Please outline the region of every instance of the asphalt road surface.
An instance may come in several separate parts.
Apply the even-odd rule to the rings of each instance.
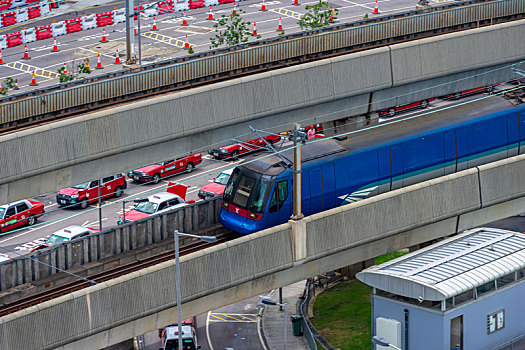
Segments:
[[[24,49],[23,45],[2,50],[4,64],[0,66],[0,80],[9,77],[18,79],[20,92],[57,85],[59,81],[57,71],[66,64],[71,73],[83,59],[89,58],[92,72],[84,77],[105,74],[123,69],[122,64],[115,64],[115,54],[118,49],[122,62],[126,52],[124,23],[104,27],[109,41],[101,44],[102,31],[101,27],[57,37],[59,52],[52,52],[53,38],[41,40],[27,44],[30,60],[22,60]],[[196,53],[210,50],[210,38],[215,35],[213,26],[220,16],[231,13],[234,5],[230,3],[213,7],[215,20],[207,20],[209,8],[194,9],[187,12],[188,26],[182,26],[182,14],[159,15],[156,20],[159,31],[152,32],[153,18],[143,17],[141,21],[141,43],[142,63],[146,64],[187,55],[187,50],[183,49],[187,34],[188,42]],[[272,0],[266,2],[267,12],[259,11],[262,1],[256,0],[238,2],[238,9],[244,11],[243,20],[251,22],[250,32],[255,21],[258,35],[262,38],[252,37],[250,41],[261,40],[276,37],[279,18],[282,19],[284,33],[289,34],[301,31],[297,23],[298,19],[307,12],[304,7],[317,1],[301,1],[299,6],[292,5],[293,0]],[[334,25],[360,20],[364,15],[377,16],[402,12],[414,9],[417,1],[413,0],[379,0],[380,14],[374,15],[375,0],[330,0],[329,4],[340,11]],[[98,13],[124,7],[124,1],[92,0],[85,3],[90,4],[101,4],[82,9],[79,2],[71,1],[43,19],[37,19],[14,26],[0,29],[1,34],[13,33],[23,27],[28,28],[48,24],[53,20],[58,22],[67,19],[77,18],[83,14]],[[38,87],[30,86],[32,70],[36,70]],[[103,69],[96,70],[96,52],[100,52]],[[431,5],[439,5],[455,0],[430,0]],[[135,41],[138,53],[138,37]]]

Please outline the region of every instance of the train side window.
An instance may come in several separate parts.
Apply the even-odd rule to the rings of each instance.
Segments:
[[[282,206],[288,195],[288,192],[287,181],[282,181],[277,183],[273,192],[270,203],[269,212],[274,212],[280,209]]]

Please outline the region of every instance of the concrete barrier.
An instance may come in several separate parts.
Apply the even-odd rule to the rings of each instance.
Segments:
[[[509,192],[502,196],[491,196],[483,186],[491,186],[500,173],[504,181],[506,172],[512,188],[523,194],[523,184],[514,183],[523,172],[524,155],[486,166],[467,170],[437,179],[427,181],[303,219],[297,224],[288,223],[181,257],[182,315],[187,318],[323,272],[364,261],[393,250],[404,248],[458,232],[462,216],[481,212],[469,227],[481,225],[493,216],[502,218],[525,210],[525,196],[506,201],[514,196]],[[99,349],[175,322],[177,315],[175,305],[175,266],[172,260],[73,293],[0,318],[0,349]],[[484,192],[493,206],[486,206],[482,201]],[[484,215],[493,207],[496,215]]]
[[[460,90],[500,82],[513,75],[510,69],[496,70],[502,63],[525,58],[525,46],[517,34],[525,28],[525,20],[509,23],[374,49],[264,73],[154,98],[46,125],[0,137],[0,156],[4,161],[0,171],[0,203],[59,189],[113,172],[121,172],[172,156],[174,149],[181,153],[201,150],[211,143],[220,142],[249,132],[249,125],[260,128],[274,125],[273,132],[287,129],[293,121],[324,122],[404,103],[452,92],[450,86],[440,84],[448,80],[467,78],[453,84],[454,89]],[[45,144],[49,147],[33,148],[33,144]],[[441,55],[436,52],[452,52],[452,55]],[[183,77],[186,73],[182,69],[176,73]]]
[[[478,166],[481,188],[481,195],[483,207],[486,207],[513,199],[521,197],[525,195],[525,181],[523,177],[525,173],[525,155],[518,156],[498,161],[488,164]]]
[[[123,253],[139,249],[171,238],[175,229],[184,232],[193,232],[217,224],[220,210],[220,198],[197,202],[174,212],[159,215],[95,234],[57,246],[34,252],[19,258],[0,264],[0,292],[28,283],[52,276],[61,272],[55,269],[70,270],[86,264],[97,262]],[[45,263],[40,265],[36,260]],[[0,300],[4,297],[0,294]]]

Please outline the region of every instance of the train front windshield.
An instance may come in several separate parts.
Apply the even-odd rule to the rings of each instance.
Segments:
[[[268,193],[272,185],[273,179],[269,176],[246,171],[242,171],[237,167],[232,174],[223,195],[223,199],[224,201],[237,207],[246,210],[250,213],[261,214],[264,212],[266,202],[267,202]]]

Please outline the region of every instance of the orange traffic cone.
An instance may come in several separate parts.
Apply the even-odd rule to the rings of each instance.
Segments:
[[[210,10],[208,14],[208,18],[206,19],[210,20],[214,20],[214,19],[212,11],[212,6],[210,6]]]
[[[237,12],[237,7],[236,2],[234,2],[233,13],[234,14],[238,13]]]
[[[265,0],[263,0],[263,3],[262,3],[260,11],[267,11]]]
[[[256,23],[257,22],[254,22],[253,27],[252,35],[255,36],[257,36]]]
[[[108,42],[107,36],[106,35],[105,28],[103,28],[103,30],[102,37],[100,41],[101,43],[105,43]]]
[[[2,56],[2,52],[0,49],[0,64],[4,64]]]
[[[68,73],[67,68],[67,64],[68,63],[64,62],[64,69],[63,74],[67,75]]]
[[[184,49],[189,49],[190,47],[188,40],[188,36],[186,33],[186,37],[185,41],[186,40],[184,45]]]
[[[183,26],[187,26],[189,25],[187,20],[186,17],[186,11],[184,11],[183,14],[183,19],[182,24]]]
[[[90,67],[89,63],[89,59],[90,58],[86,57],[85,62],[86,62],[85,64],[85,68],[90,71],[91,70]]]
[[[99,52],[97,50],[97,63],[95,68],[98,69],[103,69],[100,56]]]
[[[329,21],[330,23],[334,23],[334,19],[333,17],[335,16],[335,12],[334,9],[331,9],[331,15],[329,17]]]
[[[15,78],[14,85],[14,90],[19,90],[19,87],[17,78]]]
[[[30,85],[30,86],[34,86],[38,85],[36,81],[36,74],[34,70],[33,69],[32,75],[32,79]]]
[[[58,52],[59,50],[58,51],[58,46],[56,37],[54,37],[54,41],[53,46],[51,51],[54,52]]]
[[[137,27],[134,23],[134,35],[137,35]]]
[[[299,0],[294,0],[293,5],[297,6],[301,5],[299,3]]]
[[[152,31],[158,31],[158,29],[156,21],[156,16],[153,17],[153,22]]]
[[[380,14],[378,7],[378,0],[376,0],[375,3],[375,7],[373,11],[374,14]]]
[[[119,55],[118,49],[116,49],[115,58],[115,62],[113,63],[118,64],[120,64],[121,63]]]
[[[280,16],[279,18],[279,22],[278,26],[277,31],[283,31],[283,29],[282,20]]]
[[[30,59],[28,51],[27,45],[24,45],[24,54],[22,59],[27,60],[29,60]]]

